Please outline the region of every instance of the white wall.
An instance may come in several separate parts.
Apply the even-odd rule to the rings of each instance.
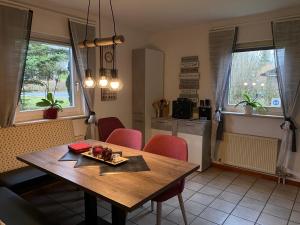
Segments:
[[[118,93],[117,101],[101,102],[100,90],[97,88],[95,99],[95,111],[98,118],[108,116],[118,116],[127,128],[132,126],[132,88],[131,55],[132,49],[139,48],[145,46],[147,35],[141,32],[136,31],[130,27],[120,26],[117,23],[117,31],[125,36],[126,42],[123,44],[118,46],[117,51],[117,67],[119,71],[119,75],[124,84],[123,90]],[[75,12],[64,9],[64,14],[51,10],[44,9],[48,6],[42,4],[42,8],[29,5],[27,6],[33,10],[33,15],[32,32],[42,34],[46,36],[49,35],[67,39],[69,38],[68,20],[69,16],[76,15],[76,18],[80,17],[82,18],[86,17],[85,12]],[[75,135],[85,135],[86,127],[82,119],[74,121]],[[112,36],[112,21],[104,19],[102,23],[103,35]],[[91,19],[96,21],[96,17]],[[97,50],[97,58],[99,56],[98,52]],[[31,4],[29,0],[27,4]],[[95,27],[98,27],[97,23]],[[100,61],[97,59],[97,63]]]
[[[165,51],[165,97],[170,100],[176,99],[179,95],[179,79],[180,63],[181,57],[191,55],[198,55],[200,62],[200,81],[199,95],[200,99],[208,98],[213,100],[211,73],[209,63],[209,51],[208,34],[210,29],[215,28],[227,27],[237,25],[239,26],[238,43],[266,40],[272,40],[272,35],[270,22],[275,18],[291,16],[300,14],[300,7],[268,13],[232,19],[201,24],[197,26],[188,26],[185,28],[158,33],[151,36],[151,45]],[[255,135],[267,137],[281,138],[282,132],[279,126],[283,121],[277,118],[264,118],[229,115],[225,115],[225,130],[230,132]],[[298,149],[299,153],[294,153],[291,168],[295,172],[300,172],[300,141],[299,142]],[[299,110],[297,120],[300,125],[300,110]],[[300,134],[298,130],[298,141],[300,138]]]

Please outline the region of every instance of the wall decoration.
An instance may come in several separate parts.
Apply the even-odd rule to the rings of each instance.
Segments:
[[[198,103],[199,99],[198,93],[199,85],[200,74],[199,73],[199,65],[200,67],[198,56],[188,56],[186,57],[182,57],[181,60],[181,68],[179,77],[180,81],[179,84],[180,94],[179,98],[187,98],[191,100],[196,104]]]

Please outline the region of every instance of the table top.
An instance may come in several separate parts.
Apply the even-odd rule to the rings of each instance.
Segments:
[[[92,140],[87,140],[84,142],[94,145],[100,145],[111,148],[114,151],[122,151],[123,156],[129,156],[142,155],[151,171],[133,172],[126,172],[102,176],[99,175],[100,168],[97,166],[87,166],[74,168],[76,161],[58,161],[68,150],[68,145],[57,146],[46,150],[29,153],[18,156],[17,159],[21,161],[74,184],[78,186],[85,191],[95,196],[105,200],[129,212],[137,208],[161,193],[169,187],[198,169],[199,165],[194,164],[154,154],[115,145]]]

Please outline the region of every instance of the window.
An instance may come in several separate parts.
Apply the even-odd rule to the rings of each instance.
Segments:
[[[71,46],[67,44],[55,43],[32,40],[29,45],[25,68],[23,85],[18,109],[16,117],[17,121],[31,120],[38,119],[42,119],[42,112],[43,108],[37,107],[36,104],[40,99],[45,97],[48,92],[52,92],[57,100],[63,100],[63,111],[58,115],[63,116],[83,115],[81,93],[78,86],[76,87],[77,82],[73,62]]]
[[[281,103],[279,93],[276,71],[274,49],[265,49],[267,50],[260,49],[262,50],[245,51],[237,52],[233,53],[233,58],[230,78],[229,85],[226,110],[233,111],[241,110],[242,109],[233,107],[242,100],[244,92],[253,98],[255,98],[264,106],[268,113],[276,114],[281,112]]]

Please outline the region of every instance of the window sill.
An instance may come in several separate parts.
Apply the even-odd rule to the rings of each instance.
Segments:
[[[27,121],[17,122],[13,125],[18,126],[29,124],[36,123],[42,123],[49,122],[57,120],[68,120],[66,119],[72,120],[81,119],[85,119],[88,117],[84,115],[78,115],[76,116],[72,116],[58,117],[58,118],[53,120],[51,119],[47,119],[31,120]]]
[[[279,119],[283,119],[285,118],[281,115],[275,115],[259,114],[245,114],[240,112],[236,112],[222,111],[222,114],[227,115],[242,116],[246,117],[261,118],[266,118]]]

